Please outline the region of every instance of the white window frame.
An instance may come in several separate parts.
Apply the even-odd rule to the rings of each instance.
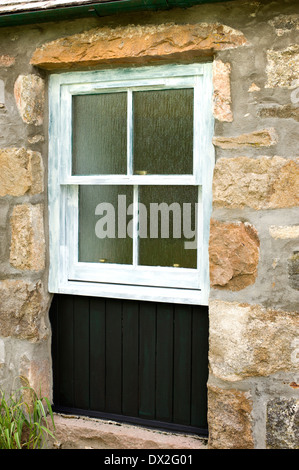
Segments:
[[[212,179],[214,164],[214,149],[212,142],[214,123],[212,112],[212,63],[200,64],[157,66],[56,74],[50,75],[49,86],[49,183],[48,187],[49,207],[49,232],[50,254],[49,291],[55,293],[180,303],[207,305],[209,293],[209,258],[208,254],[209,232],[209,225],[212,203]],[[87,184],[92,185],[107,184],[128,185],[133,186],[133,197],[134,211],[138,206],[137,187],[144,184],[167,185],[198,185],[199,191],[197,222],[197,250],[198,262],[197,269],[137,266],[135,235],[133,233],[133,265],[128,265],[78,262],[78,186]],[[132,91],[139,90],[185,88],[194,88],[194,108],[193,175],[133,175],[132,170]],[[127,175],[72,175],[72,95],[128,90],[127,163]]]

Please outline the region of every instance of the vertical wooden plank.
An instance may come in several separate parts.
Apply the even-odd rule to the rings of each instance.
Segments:
[[[105,350],[106,346],[105,331],[105,299],[99,298],[90,298],[90,409],[96,411],[105,411],[105,403],[106,371],[105,367],[106,355]]]
[[[106,304],[106,411],[109,412],[119,414],[122,412],[122,344],[122,302],[119,300],[107,299]]]
[[[74,377],[73,373],[74,361],[73,326],[73,296],[63,295],[58,298],[58,330],[59,334],[58,345],[58,352],[59,362],[58,366],[59,382],[59,404],[69,407],[74,407]]]
[[[89,409],[89,298],[77,296],[74,299],[74,392],[75,408]]]
[[[157,341],[156,364],[156,419],[162,421],[172,421],[172,408],[173,404],[172,400],[173,396],[173,317],[174,306],[170,304],[157,304]]]
[[[123,304],[123,379],[123,386],[122,409],[124,415],[138,417],[138,397],[139,393],[138,380],[138,370],[139,358],[138,354],[139,340],[139,303],[132,301],[124,301]]]
[[[206,307],[193,306],[193,317],[192,340],[192,385],[191,418],[191,425],[205,429],[207,429],[207,391],[208,369],[208,330],[209,326],[208,313],[208,308]]]
[[[139,357],[139,416],[142,418],[151,419],[155,419],[155,362],[156,340],[156,303],[146,302],[141,304],[140,305],[140,334]]]
[[[190,404],[191,387],[190,383],[191,377],[191,341],[192,315],[191,306],[187,305],[175,305],[175,320],[174,343],[174,387],[173,418],[175,423],[190,425],[190,412],[191,402]]]

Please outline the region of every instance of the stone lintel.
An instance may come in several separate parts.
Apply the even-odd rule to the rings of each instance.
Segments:
[[[31,59],[31,64],[47,70],[79,68],[111,64],[147,64],[154,61],[181,59],[192,60],[196,57],[212,56],[215,52],[247,45],[247,40],[241,32],[223,24],[215,23],[186,24],[182,25],[170,23],[169,24],[140,26],[136,25],[130,25],[123,27],[111,28],[107,27],[97,28],[78,34],[58,39],[47,43],[35,50]]]

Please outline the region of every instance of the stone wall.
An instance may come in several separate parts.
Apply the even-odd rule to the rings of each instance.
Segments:
[[[213,187],[213,210],[210,234],[210,336],[208,396],[209,448],[299,448],[298,428],[299,346],[298,318],[299,278],[298,262],[299,244],[299,169],[298,152],[299,60],[297,0],[253,1],[242,0],[159,12],[124,14],[120,16],[0,29],[0,387],[9,392],[18,376],[26,376],[33,386],[42,386],[43,393],[51,397],[51,333],[48,316],[51,297],[47,290],[48,263],[47,180],[47,78],[49,73],[70,69],[85,69],[135,64],[181,63],[213,59],[215,136],[213,141],[216,153]]]

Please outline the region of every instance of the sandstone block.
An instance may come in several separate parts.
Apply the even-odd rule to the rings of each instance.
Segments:
[[[269,208],[278,208],[295,207],[299,205],[299,158],[295,159],[297,160],[292,160],[285,163],[279,172],[273,184],[272,188],[273,192],[270,197],[269,202]]]
[[[213,99],[213,111],[214,117],[220,121],[233,122],[233,116],[231,108],[231,96],[230,77],[231,67],[229,63],[225,63],[220,60],[215,60],[213,63],[213,86],[214,90]]]
[[[23,121],[28,124],[33,124],[37,126],[43,123],[45,92],[44,80],[40,77],[31,73],[30,75],[20,75],[17,79],[14,86],[14,93],[17,106],[18,109]]]
[[[277,105],[263,106],[259,109],[258,114],[259,117],[266,118],[292,119],[298,122],[299,120],[299,106],[293,105],[288,105],[290,104],[286,105]]]
[[[21,358],[20,367],[20,375],[22,378],[23,385],[27,385],[33,389],[38,395],[40,394],[44,397],[50,399],[51,395],[51,368],[50,359],[31,360],[25,353]],[[25,401],[30,403],[30,397],[31,393],[27,393],[29,399]]]
[[[227,302],[215,300],[210,302],[209,310],[210,318],[210,340],[209,359],[211,371],[213,375],[224,380],[233,382],[252,377],[268,376],[281,371],[294,371],[299,365],[292,360],[294,353],[294,344],[298,337],[299,318],[297,312],[288,312],[266,309],[258,305],[240,304],[236,302]]]
[[[206,449],[206,441],[194,435],[188,436],[158,431],[122,423],[121,424],[84,417],[79,418],[71,416],[55,414],[54,418],[56,430],[55,435],[58,442],[53,444],[53,448],[58,446],[61,449],[147,449]]]
[[[299,225],[294,225],[292,226],[270,226],[269,228],[269,232],[272,238],[277,239],[292,239],[299,238]]]
[[[267,88],[283,87],[290,88],[293,86],[293,81],[298,80],[299,72],[299,46],[298,44],[292,45],[287,48],[283,50],[271,50],[267,51],[267,61],[268,61],[266,69],[267,75],[267,82],[265,86]]]
[[[225,223],[211,220],[210,229],[209,254],[210,262],[210,283],[213,288],[224,288],[236,291],[244,288],[254,283],[257,275],[257,270],[259,258],[259,240],[256,231],[252,225],[241,223]]]
[[[243,392],[232,389],[226,390],[209,384],[208,389],[208,396],[209,408],[208,412],[209,432],[209,449],[254,449],[251,414],[252,410],[252,401],[249,392]]]
[[[247,147],[254,147],[252,148],[261,147],[269,147],[277,143],[277,136],[275,130],[273,128],[269,129],[260,130],[246,134],[231,137],[217,136],[213,138],[213,143],[214,145],[223,149],[237,149]]]
[[[7,55],[1,55],[0,58],[0,67],[8,67],[12,66],[15,62],[15,58],[11,56]]]
[[[44,171],[42,158],[39,152],[35,152],[21,148],[5,148],[0,150],[0,197],[8,195],[13,196],[21,196],[27,193],[32,194],[42,193],[44,186]]]
[[[49,302],[49,295],[45,293],[41,282],[35,283],[23,280],[7,280],[0,281],[0,336],[5,337],[12,337],[33,342],[37,342],[46,338],[49,333],[45,325],[43,315],[47,310]]]
[[[27,204],[17,205],[14,207],[11,219],[11,231],[12,235],[10,253],[10,263],[16,268],[22,270],[27,270],[38,271],[44,269],[45,265],[45,242],[43,222],[43,206],[40,204],[35,205]]]
[[[268,449],[299,449],[299,400],[294,398],[272,398],[267,404],[266,438],[266,445]]]
[[[296,207],[299,202],[299,159],[291,160],[276,156],[272,157],[249,158],[244,157],[220,158],[215,165],[213,181],[213,207],[222,207],[239,208],[250,207],[254,209],[262,209]]]
[[[122,26],[112,29],[108,27],[97,28],[81,33],[59,39],[45,44],[35,51],[31,59],[31,64],[49,70],[60,68],[83,67],[114,63],[148,63],[156,59],[169,59],[173,60],[180,57],[193,58],[197,56],[212,55],[214,51],[224,50],[246,45],[247,41],[242,33],[227,26],[217,23],[187,24],[183,25],[170,23],[171,24],[135,26]]]
[[[248,91],[250,93],[257,92],[261,90],[261,88],[253,82],[249,88]]]
[[[39,134],[33,136],[31,136],[28,138],[28,142],[31,144],[36,144],[40,142],[44,142],[44,140],[45,140],[43,135]]]

